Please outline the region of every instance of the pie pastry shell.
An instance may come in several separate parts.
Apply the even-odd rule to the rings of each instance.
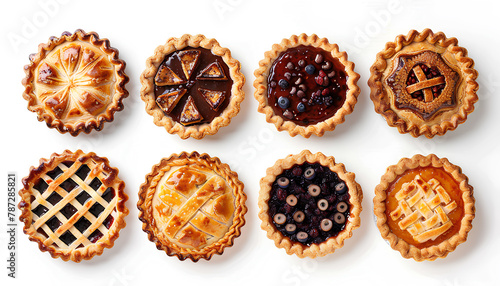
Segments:
[[[186,34],[178,38],[172,37],[167,40],[165,44],[157,47],[154,52],[154,55],[148,58],[146,62],[146,69],[141,75],[140,79],[142,86],[140,94],[142,99],[145,103],[146,112],[153,117],[154,123],[158,126],[163,126],[169,134],[176,134],[183,139],[191,137],[197,139],[201,139],[208,135],[213,135],[217,133],[220,128],[229,125],[232,118],[239,113],[241,103],[244,99],[244,95],[243,86],[245,82],[245,78],[241,71],[240,62],[232,57],[229,49],[220,46],[216,39],[207,38],[203,35],[192,35]],[[222,57],[223,61],[229,67],[229,76],[233,82],[231,89],[230,100],[228,106],[219,116],[214,118],[210,123],[197,124],[185,126],[180,123],[175,121],[169,116],[164,113],[161,108],[157,105],[155,95],[155,77],[161,64],[168,55],[176,51],[184,49],[185,47],[202,48],[210,50],[214,55]]]
[[[382,236],[390,245],[395,250],[399,251],[404,258],[411,258],[417,261],[433,261],[439,258],[444,258],[451,252],[455,250],[457,246],[467,240],[468,233],[472,228],[472,221],[475,216],[475,200],[473,196],[473,187],[469,185],[467,176],[462,173],[461,168],[451,163],[445,158],[439,158],[433,154],[426,156],[417,154],[411,158],[402,158],[397,164],[388,167],[386,173],[382,176],[380,184],[376,186],[375,190],[374,205],[374,213],[376,217],[376,223]],[[442,168],[455,182],[459,191],[458,198],[461,198],[462,202],[457,202],[458,206],[463,209],[463,214],[455,231],[448,234],[449,238],[438,243],[434,243],[420,247],[408,242],[397,235],[392,231],[388,223],[391,218],[386,215],[388,197],[388,191],[392,184],[397,181],[400,175],[405,174],[406,171],[411,171],[421,167],[426,168],[430,167],[435,168]],[[444,206],[443,201],[439,205]],[[436,208],[433,213],[437,213]],[[454,204],[453,199],[450,201]]]
[[[86,154],[80,150],[73,152],[66,150],[62,154],[53,153],[49,159],[42,158],[38,167],[31,167],[29,175],[23,179],[23,188],[19,192],[21,199],[19,206],[21,212],[20,221],[24,223],[23,232],[29,236],[29,240],[36,242],[40,250],[49,252],[52,257],[77,262],[90,259],[97,255],[102,255],[104,248],[111,248],[119,235],[119,231],[126,226],[125,218],[129,212],[125,204],[128,198],[124,191],[125,184],[118,176],[118,169],[110,166],[107,158],[98,156],[92,152]],[[62,189],[66,179],[72,179],[77,185],[69,192]],[[60,239],[69,232],[77,239],[69,246]],[[85,217],[89,223],[84,232],[76,228],[76,223]],[[75,174],[84,165],[90,167],[84,180]],[[97,217],[89,212],[97,201],[103,209]],[[56,231],[51,230],[48,225],[53,218],[57,218],[61,223]],[[74,206],[76,212],[67,219],[61,211],[67,210],[68,205]],[[59,167],[63,172],[53,180],[49,173]],[[88,196],[84,203],[77,202],[78,195],[87,191]],[[114,190],[114,195],[108,203],[103,196],[110,189]],[[41,193],[38,189],[40,179],[47,183],[47,189]],[[94,242],[90,241],[93,234],[97,229],[103,235]],[[91,181],[98,179],[102,183],[97,190],[93,189]],[[58,194],[63,195],[53,207],[51,197]],[[41,206],[46,207],[47,211],[38,217],[36,209]],[[70,167],[66,166],[67,162],[74,162]],[[112,219],[110,223],[108,219],[110,215]],[[109,228],[103,224],[111,224]],[[38,231],[43,230],[44,234]]]
[[[407,35],[398,35],[394,42],[388,42],[383,50],[377,54],[375,62],[370,69],[371,73],[368,83],[371,90],[370,97],[374,104],[375,111],[383,116],[390,127],[396,127],[401,134],[409,133],[414,137],[425,136],[430,139],[436,135],[444,135],[447,131],[456,129],[458,125],[465,122],[469,114],[473,112],[475,103],[478,99],[476,92],[479,86],[476,81],[478,74],[474,67],[474,61],[469,57],[466,49],[459,46],[457,38],[447,38],[443,32],[434,33],[429,29],[425,29],[421,32],[412,29]],[[458,76],[454,90],[450,92],[456,104],[433,110],[436,112],[429,118],[424,118],[414,111],[406,108],[400,108],[396,107],[397,97],[394,91],[388,85],[388,78],[398,67],[400,57],[416,55],[424,51],[430,51],[439,55],[447,69],[452,69]],[[400,83],[402,89],[408,86],[406,82]],[[438,103],[441,98],[435,98],[434,102]],[[447,78],[446,84],[450,85]]]
[[[238,179],[238,175],[230,169],[228,165],[221,162],[219,158],[195,152],[189,153],[183,152],[179,154],[173,154],[167,158],[163,158],[159,164],[153,166],[152,171],[146,177],[146,181],[140,186],[138,208],[143,231],[147,233],[148,239],[156,244],[157,249],[165,251],[168,256],[176,256],[181,260],[191,259],[194,263],[201,259],[210,260],[215,253],[221,255],[227,247],[232,246],[235,238],[241,235],[241,229],[245,223],[246,205],[246,195],[243,190],[245,185]],[[195,182],[198,178],[203,177],[197,184],[194,191],[189,194],[186,187],[177,188],[170,183],[183,167],[197,174],[190,182]],[[214,192],[212,198],[210,193],[218,187],[210,189],[213,180],[220,182],[224,190],[223,195]],[[165,200],[157,199],[167,197],[169,203],[179,199],[176,206],[170,203],[171,208],[163,208]],[[192,243],[202,235],[204,243]],[[218,225],[223,227],[210,230],[209,225]],[[213,211],[219,206],[219,214],[226,213],[222,217]],[[197,222],[209,221],[203,226]],[[178,224],[176,219],[185,215]],[[220,200],[225,197],[230,200]],[[197,219],[200,215],[204,219]],[[162,195],[164,191],[167,196]],[[194,206],[198,200],[198,205]]]
[[[24,67],[26,75],[22,82],[25,88],[23,98],[28,101],[28,110],[37,113],[38,121],[45,121],[48,127],[57,129],[61,133],[70,133],[73,137],[83,132],[89,134],[94,129],[98,131],[102,130],[104,122],[113,122],[115,111],[122,111],[124,107],[122,101],[129,95],[124,85],[130,80],[125,73],[125,62],[119,58],[117,49],[111,47],[108,39],[100,39],[98,34],[94,32],[87,33],[79,29],[72,34],[66,31],[59,37],[51,37],[47,43],[38,45],[38,53],[30,55],[30,63]]]
[[[309,257],[310,258],[322,257],[328,254],[332,253],[344,246],[344,241],[352,236],[352,231],[360,226],[360,214],[362,210],[361,204],[363,196],[361,187],[355,180],[355,173],[347,172],[343,163],[336,163],[334,157],[325,155],[319,152],[314,154],[307,150],[303,150],[301,153],[293,155],[291,154],[284,158],[276,161],[275,165],[267,169],[266,174],[260,181],[260,188],[258,200],[259,210],[259,217],[261,220],[261,228],[267,233],[267,237],[274,241],[276,247],[285,249],[286,253],[290,255],[294,254],[301,258]],[[350,209],[349,217],[346,222],[345,227],[336,237],[331,237],[321,243],[308,245],[293,241],[288,237],[282,234],[273,224],[273,218],[268,214],[271,188],[277,177],[283,173],[283,171],[289,169],[297,164],[304,164],[305,162],[312,163],[318,163],[323,166],[327,167],[333,172],[337,173],[338,177],[343,180],[348,188]]]
[[[258,102],[258,111],[266,115],[266,121],[275,125],[278,131],[287,131],[293,137],[299,134],[307,139],[313,134],[320,137],[327,131],[333,131],[337,126],[345,121],[345,116],[353,112],[354,107],[357,102],[357,98],[360,92],[357,82],[360,76],[354,70],[355,66],[353,62],[348,61],[347,53],[339,51],[338,45],[330,43],[327,38],[319,38],[316,34],[309,35],[303,33],[299,35],[294,35],[287,39],[283,39],[280,44],[274,44],[271,50],[264,53],[265,58],[259,62],[259,67],[255,70],[254,74],[256,78],[253,84],[255,89],[254,96]],[[319,48],[331,53],[332,57],[338,59],[343,66],[344,64],[347,81],[347,90],[345,102],[337,111],[333,116],[315,124],[304,126],[299,125],[276,114],[268,103],[267,95],[268,93],[268,77],[274,62],[281,54],[289,49],[300,45],[311,46]]]

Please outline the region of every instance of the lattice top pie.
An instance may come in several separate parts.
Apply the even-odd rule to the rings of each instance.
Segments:
[[[118,237],[120,229],[125,227],[124,217],[128,214],[128,210],[125,206],[125,201],[129,198],[123,191],[125,185],[123,181],[118,178],[118,170],[109,166],[108,160],[91,153],[85,154],[80,150],[74,153],[67,150],[61,154],[53,154],[49,160],[41,159],[39,168],[31,168],[29,176],[23,179],[24,188],[19,192],[22,199],[19,206],[22,212],[20,219],[25,225],[23,229],[25,233],[29,235],[29,239],[38,243],[40,250],[49,252],[55,258],[59,257],[66,261],[71,260],[79,263],[82,259],[90,260],[93,256],[102,254],[104,248],[111,248]]]
[[[371,76],[368,82],[371,89],[371,98],[374,103],[376,111],[384,116],[390,126],[397,127],[400,133],[409,133],[416,137],[423,135],[430,138],[436,135],[442,135],[449,130],[454,130],[458,125],[466,120],[468,115],[474,110],[474,104],[478,99],[476,93],[478,86],[476,80],[477,76],[473,60],[467,57],[467,50],[459,46],[456,38],[448,38],[441,32],[434,34],[430,29],[426,29],[420,33],[414,30],[410,31],[407,36],[399,35],[394,42],[387,43],[385,49],[377,54],[377,58],[371,69]]]
[[[75,137],[81,132],[88,133],[94,129],[101,130],[105,122],[113,121],[114,112],[123,110],[122,100],[129,95],[124,85],[128,82],[128,77],[124,74],[125,63],[118,58],[118,50],[111,48],[108,39],[100,39],[96,32],[86,33],[80,29],[73,34],[66,32],[60,37],[51,37],[47,44],[40,44],[38,52],[30,56],[31,63],[25,67],[26,77],[23,81],[25,88],[23,96],[28,102],[28,110],[38,113],[38,121],[45,120],[48,126],[56,129],[62,133],[68,132]]]
[[[216,158],[211,158],[205,154],[200,155],[195,152],[190,154],[182,153],[163,160],[159,164],[154,166],[152,172],[146,176],[146,182],[141,186],[138,205],[140,212],[139,218],[143,223],[143,230],[147,233],[149,239],[171,256],[175,255],[182,260],[189,258],[195,262],[202,258],[209,260],[215,254],[222,254],[225,247],[232,245],[234,238],[240,235],[240,228],[245,224],[244,215],[247,211],[245,204],[246,196],[243,192],[243,185],[237,178],[237,174],[231,171],[227,165],[222,163]]]
[[[165,44],[156,48],[154,55],[149,58],[146,63],[146,69],[141,76],[141,97],[146,104],[146,111],[153,116],[156,125],[163,126],[171,134],[176,133],[183,139],[190,137],[201,139],[205,136],[217,133],[220,128],[229,124],[232,117],[236,116],[241,102],[244,98],[244,93],[242,89],[245,79],[240,70],[240,63],[231,56],[231,52],[226,48],[222,48],[216,40],[207,38],[202,35],[184,35],[180,38],[169,38]]]
[[[458,245],[466,240],[468,231],[472,228],[471,222],[474,217],[474,199],[472,195],[472,188],[468,183],[467,177],[461,173],[460,168],[451,164],[445,159],[440,159],[433,155],[425,157],[417,155],[410,159],[402,159],[397,165],[389,167],[387,172],[382,178],[382,182],[375,188],[376,196],[374,200],[378,226],[384,238],[390,241],[392,247],[400,251],[404,258],[413,258],[418,261],[425,260],[434,260],[439,257],[444,257]]]

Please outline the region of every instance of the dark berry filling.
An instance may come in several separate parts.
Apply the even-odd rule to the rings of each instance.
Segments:
[[[328,238],[337,236],[345,227],[350,212],[349,201],[350,196],[345,183],[337,175],[328,168],[317,163],[311,164],[307,162],[301,165],[295,165],[278,176],[272,186],[268,203],[269,207],[268,213],[276,229],[293,241],[302,243],[306,245],[324,243]]]
[[[420,67],[424,73],[426,77],[426,79],[430,79],[442,76],[440,72],[437,67],[429,67],[424,64],[419,64]],[[442,92],[445,87],[445,83],[434,86],[432,86],[431,89],[434,99],[438,97]],[[411,70],[408,76],[406,84],[408,86],[418,83],[419,81],[414,71],[415,70]],[[424,94],[422,90],[417,90],[411,94],[412,98],[415,98],[421,101],[424,101]]]
[[[315,124],[333,116],[342,106],[345,102],[347,90],[347,78],[344,66],[328,52],[316,47],[302,45],[290,49],[280,54],[273,64],[268,77],[268,104],[273,108],[274,113],[301,126],[305,126]]]

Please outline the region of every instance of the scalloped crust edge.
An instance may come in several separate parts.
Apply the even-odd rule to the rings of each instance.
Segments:
[[[55,129],[62,133],[69,133],[73,136],[76,136],[83,132],[87,134],[94,130],[101,131],[105,122],[110,122],[114,120],[114,113],[124,109],[123,101],[129,94],[124,85],[129,82],[129,78],[125,73],[126,64],[123,60],[119,59],[119,51],[115,48],[111,47],[108,38],[100,39],[96,32],[91,32],[87,33],[81,29],[77,29],[73,34],[64,31],[60,37],[50,37],[48,43],[39,44],[37,53],[30,55],[30,64],[26,65],[24,69],[26,76],[22,81],[24,87],[23,98],[28,101],[28,110],[37,113],[37,117],[38,121],[45,121],[47,126]],[[100,47],[110,58],[110,62],[117,68],[115,72],[117,79],[115,86],[115,92],[112,103],[107,107],[105,112],[94,118],[74,124],[66,124],[45,111],[43,107],[35,104],[36,100],[32,93],[33,89],[32,79],[34,75],[33,71],[44,57],[49,52],[59,45],[64,42],[78,40],[89,42],[94,45]]]
[[[399,251],[404,258],[412,258],[416,261],[422,261],[426,260],[433,261],[439,258],[444,258],[451,252],[455,250],[458,245],[466,241],[468,233],[472,228],[472,221],[475,216],[475,200],[473,196],[473,187],[468,184],[468,177],[462,173],[461,168],[450,163],[447,158],[438,158],[434,153],[427,156],[418,154],[410,158],[403,158],[395,165],[388,166],[386,173],[382,176],[380,184],[376,186],[375,190],[374,205],[374,213],[376,217],[376,223],[382,237],[387,241],[393,249]],[[462,198],[464,202],[464,216],[461,221],[461,227],[458,233],[453,236],[448,240],[444,241],[437,245],[422,249],[409,244],[392,233],[386,223],[387,219],[385,212],[385,200],[387,196],[386,191],[389,186],[396,178],[407,170],[413,169],[420,166],[424,167],[428,166],[441,167],[457,181],[462,192]]]
[[[290,154],[286,158],[277,160],[274,166],[267,169],[266,174],[260,181],[260,188],[258,202],[260,210],[258,215],[262,222],[260,227],[267,233],[267,237],[271,239],[275,242],[276,247],[285,249],[286,253],[290,255],[294,254],[301,258],[307,257],[312,258],[321,257],[334,252],[344,245],[344,241],[352,236],[352,231],[360,226],[360,215],[362,208],[361,204],[363,197],[361,186],[355,180],[355,174],[346,171],[344,164],[340,163],[335,163],[334,157],[325,155],[319,152],[314,154],[308,150],[304,150],[300,153],[295,155]],[[352,210],[345,228],[336,237],[332,237],[319,244],[314,244],[307,246],[301,243],[292,241],[275,228],[268,213],[268,204],[272,184],[279,175],[285,170],[290,168],[296,164],[303,164],[304,162],[317,163],[329,167],[331,171],[337,173],[339,177],[347,183],[349,191]]]
[[[146,70],[141,74],[140,79],[142,86],[140,93],[141,98],[145,103],[146,112],[153,117],[155,125],[164,127],[169,134],[177,134],[180,138],[185,139],[191,137],[197,139],[201,139],[207,135],[213,135],[217,133],[220,128],[229,125],[232,118],[236,116],[239,112],[241,103],[245,97],[243,86],[245,82],[245,78],[241,71],[241,67],[240,62],[232,57],[229,49],[220,46],[217,40],[206,37],[200,34],[196,35],[185,34],[179,38],[172,37],[168,39],[164,45],[161,45],[156,48],[153,55],[146,60]],[[160,65],[163,61],[166,55],[182,49],[188,47],[200,47],[211,50],[213,54],[221,56],[228,67],[230,72],[230,76],[233,81],[233,85],[231,89],[231,99],[228,106],[218,117],[214,118],[210,124],[206,123],[199,125],[184,126],[179,123],[174,121],[161,110],[156,104],[154,92],[154,78]]]
[[[383,116],[390,127],[397,127],[400,134],[409,133],[414,137],[418,137],[424,135],[428,138],[432,138],[436,135],[442,136],[449,130],[451,131],[456,129],[458,125],[465,122],[468,115],[474,111],[474,103],[478,101],[477,92],[479,86],[476,81],[478,74],[474,67],[474,61],[467,56],[468,52],[465,48],[458,46],[458,40],[455,38],[447,38],[443,32],[433,33],[431,29],[426,28],[421,32],[412,29],[407,36],[403,35],[398,35],[394,42],[387,42],[383,51],[379,52],[376,57],[376,60],[370,69],[371,74],[368,83],[371,90],[370,97],[374,104],[375,111]],[[392,110],[388,101],[388,95],[383,86],[382,81],[383,70],[387,68],[386,61],[405,46],[413,42],[421,42],[426,40],[430,43],[446,47],[454,54],[457,60],[461,65],[461,71],[466,82],[465,97],[466,99],[457,113],[451,117],[451,119],[440,124],[419,126],[415,124],[411,124],[402,119]]]
[[[241,229],[246,223],[244,216],[248,210],[245,204],[247,197],[243,190],[245,185],[238,179],[238,174],[230,169],[229,165],[222,163],[218,157],[211,157],[205,153],[200,155],[197,151],[191,153],[183,152],[179,154],[173,154],[167,158],[163,158],[160,162],[152,167],[152,171],[145,177],[146,181],[140,186],[139,195],[139,199],[137,205],[139,212],[138,218],[142,223],[142,230],[147,233],[148,239],[155,244],[158,250],[163,250],[169,256],[175,256],[182,261],[189,259],[196,263],[200,259],[210,260],[214,254],[222,255],[226,247],[231,247],[234,243],[234,239],[241,235]],[[235,204],[236,206],[232,225],[226,234],[218,241],[198,251],[188,250],[180,247],[174,244],[165,245],[155,237],[156,228],[150,223],[154,221],[151,210],[152,206],[152,199],[157,185],[163,175],[165,168],[169,168],[169,163],[176,161],[188,163],[197,163],[209,168],[225,179],[232,187],[235,197]]]
[[[281,43],[272,45],[272,50],[265,52],[265,58],[259,62],[259,68],[254,71],[255,79],[253,85],[255,89],[254,96],[259,103],[258,108],[258,112],[265,114],[267,122],[275,125],[278,131],[287,131],[293,137],[299,134],[307,139],[313,134],[319,137],[323,136],[326,131],[333,131],[335,127],[345,121],[345,116],[353,112],[354,107],[357,102],[357,98],[360,92],[357,82],[360,77],[354,70],[355,66],[353,62],[348,61],[348,57],[346,52],[340,52],[337,44],[330,44],[326,38],[320,38],[314,34],[310,36],[302,32],[299,36],[294,35],[287,39],[283,39]],[[300,45],[307,45],[321,48],[332,53],[333,57],[338,59],[345,66],[345,70],[349,78],[347,82],[348,90],[346,96],[346,100],[341,108],[331,117],[322,122],[304,127],[284,119],[280,116],[276,115],[271,107],[267,103],[267,78],[273,63],[280,54],[288,49]]]
[[[21,200],[17,207],[22,211],[19,220],[24,223],[23,232],[29,236],[29,240],[37,243],[41,252],[49,252],[52,258],[60,258],[65,261],[71,260],[78,263],[84,260],[89,260],[95,256],[101,255],[105,248],[113,248],[115,240],[119,237],[119,231],[125,227],[126,223],[124,218],[128,215],[129,211],[125,204],[129,197],[124,193],[125,184],[122,180],[118,178],[118,169],[109,166],[109,160],[105,157],[100,157],[92,152],[86,154],[82,151],[78,150],[74,153],[66,149],[62,154],[53,153],[49,159],[42,158],[38,167],[31,167],[29,175],[22,180],[23,184],[23,188],[19,192]],[[44,244],[42,239],[34,235],[38,232],[32,227],[32,217],[30,197],[32,193],[31,189],[35,183],[31,181],[36,178],[41,174],[56,167],[62,160],[66,160],[69,158],[82,161],[90,159],[103,164],[106,171],[110,173],[110,177],[118,181],[115,189],[116,195],[120,198],[117,203],[116,208],[119,214],[116,218],[112,226],[103,238],[108,238],[103,240],[102,238],[96,243],[91,244],[85,247],[76,249],[68,253],[62,251],[57,249],[52,245],[48,246]]]

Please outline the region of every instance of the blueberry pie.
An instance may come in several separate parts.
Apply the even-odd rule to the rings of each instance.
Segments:
[[[434,33],[428,28],[420,33],[412,29],[407,36],[399,35],[394,42],[387,43],[385,49],[377,55],[377,59],[371,68],[371,76],[368,82],[371,89],[371,98],[374,103],[376,112],[384,116],[388,124],[393,127],[397,127],[400,133],[409,133],[415,137],[423,135],[429,138],[439,135],[444,135],[447,131],[456,129],[459,124],[463,123],[474,109],[474,104],[478,99],[476,92],[478,88],[477,79],[477,72],[474,68],[474,61],[467,56],[467,50],[459,46],[456,38],[447,38],[442,32]]]
[[[28,176],[23,179],[24,188],[20,190],[21,201],[18,206],[22,212],[20,219],[24,224],[23,232],[28,235],[31,241],[37,242],[41,251],[48,251],[54,259],[59,257],[65,261],[71,260],[77,262],[90,259],[96,255],[101,255],[105,248],[111,248],[119,235],[119,231],[126,225],[124,219],[129,212],[124,203],[128,198],[124,191],[125,183],[118,178],[118,169],[110,167],[107,159],[92,153],[85,154],[80,150],[74,153],[67,150],[60,154],[55,153],[48,159],[40,159],[40,166],[36,168],[32,167]]]
[[[222,48],[216,40],[207,38],[202,35],[184,35],[180,38],[171,38],[163,45],[156,48],[154,55],[147,60],[146,69],[141,76],[141,97],[146,104],[146,111],[154,117],[155,125],[164,126],[167,131],[172,134],[176,133],[183,139],[190,137],[200,139],[207,135],[214,135],[220,128],[230,124],[231,118],[239,114],[240,104],[245,97],[242,88],[246,79],[240,71],[240,63],[232,57],[230,51],[226,48]]]
[[[146,182],[140,186],[138,208],[140,212],[139,218],[143,223],[143,229],[148,235],[149,240],[155,243],[159,250],[164,250],[168,256],[176,256],[181,260],[190,259],[195,262],[202,258],[208,260],[215,254],[222,254],[225,247],[232,246],[234,239],[240,235],[240,229],[245,223],[244,215],[247,211],[245,204],[246,196],[243,191],[244,185],[239,181],[236,173],[231,171],[228,165],[221,163],[219,159],[195,152],[189,154],[184,152],[179,155],[175,154],[161,160],[146,177]]]
[[[343,246],[344,240],[352,236],[352,231],[360,226],[360,219],[362,192],[360,185],[355,182],[355,174],[346,171],[343,164],[336,164],[333,157],[328,157],[320,153],[313,154],[306,149],[297,155],[290,155],[283,159],[277,161],[275,165],[267,170],[267,175],[260,181],[259,206],[260,210],[259,216],[262,221],[261,228],[267,232],[267,236],[275,241],[276,246],[285,249],[288,254],[294,254],[301,258],[306,257],[314,258],[320,256],[324,256]]]
[[[473,195],[473,188],[468,183],[468,178],[461,171],[460,167],[453,165],[445,158],[440,158],[432,154],[425,157],[421,155],[416,155],[410,159],[406,158],[401,159],[397,165],[390,166],[382,177],[381,182],[375,189],[374,210],[377,220],[377,225],[384,239],[388,241],[393,249],[398,250],[404,258],[412,258],[417,261],[432,260],[445,257],[459,245],[467,240],[467,236],[472,227],[472,221],[475,215],[475,201]]]
[[[129,95],[125,88],[128,78],[125,73],[125,63],[118,58],[118,50],[111,47],[108,39],[100,39],[96,32],[86,33],[80,29],[74,33],[65,32],[59,37],[51,37],[48,43],[39,45],[38,53],[30,55],[30,64],[25,66],[26,76],[23,81],[25,88],[23,96],[28,102],[28,110],[37,113],[39,121],[45,121],[48,127],[57,129],[61,133],[69,132],[73,136],[77,136],[80,132],[89,133],[94,129],[100,131],[104,123],[114,120],[114,113],[123,109],[122,100]]]
[[[309,36],[302,34],[298,36],[293,36],[289,39],[285,39],[279,44],[273,45],[272,50],[265,53],[265,59],[259,63],[259,67],[254,73],[257,78],[254,82],[255,96],[259,103],[258,111],[265,114],[268,122],[274,124],[279,131],[287,130],[291,136],[301,135],[307,138],[314,134],[321,137],[325,132],[334,130],[337,125],[343,123],[346,115],[352,112],[360,91],[357,83],[359,76],[354,70],[354,64],[348,61],[346,52],[340,52],[336,44],[330,44],[326,38],[319,38],[315,35]]]

